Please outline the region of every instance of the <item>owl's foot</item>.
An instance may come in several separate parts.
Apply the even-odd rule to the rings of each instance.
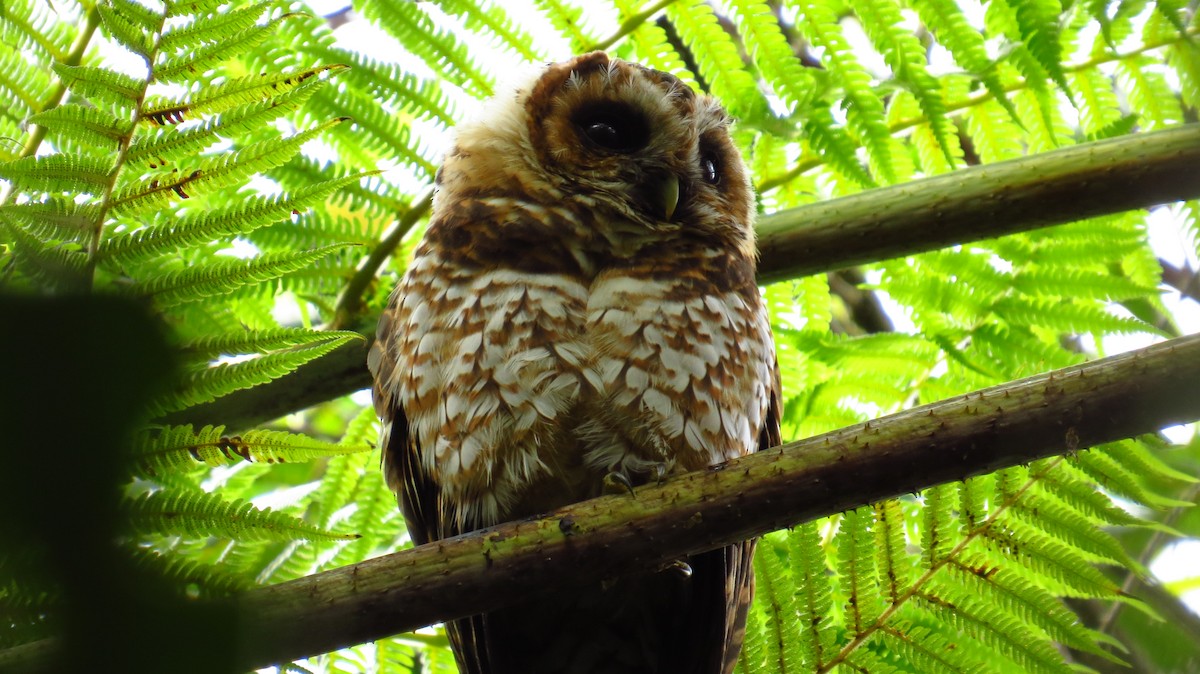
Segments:
[[[693,572],[692,567],[684,561],[680,559],[681,560],[675,560],[669,564],[667,566],[665,570],[671,570],[679,573],[686,578],[690,578]]]
[[[630,495],[635,495],[635,486],[645,485],[651,478],[656,485],[661,485],[671,473],[673,462],[646,462],[633,473],[634,477],[623,467],[612,468],[606,475],[603,480],[605,494],[621,491],[628,491]]]
[[[623,490],[627,490],[630,495],[636,497],[633,484],[629,477],[625,472],[618,470],[613,470],[606,474],[603,481],[605,493],[613,493]]]

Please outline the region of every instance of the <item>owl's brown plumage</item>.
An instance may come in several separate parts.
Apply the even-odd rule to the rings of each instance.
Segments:
[[[381,320],[370,358],[387,480],[397,493],[414,541],[423,543],[595,497],[623,480],[637,485],[665,474],[699,469],[779,443],[778,380],[768,318],[754,280],[753,197],[745,167],[727,132],[728,117],[713,99],[695,94],[675,77],[596,53],[546,67],[533,82],[491,102],[483,116],[461,125],[440,173],[431,224]],[[661,570],[455,622],[447,626],[460,668],[466,673],[729,673],[736,659],[753,586],[751,541],[686,559],[692,574]]]

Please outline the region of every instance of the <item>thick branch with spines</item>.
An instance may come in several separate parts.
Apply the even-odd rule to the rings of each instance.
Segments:
[[[761,218],[759,282],[763,284],[946,247],[1117,212],[1200,197],[1200,125],[1195,124],[1076,146],[1006,162],[973,167],[943,175],[778,212]],[[239,430],[369,386],[364,344],[351,344],[268,384],[238,392],[171,416],[167,423],[218,424]],[[339,317],[342,329],[355,329],[372,338],[377,315],[363,316],[355,324],[345,315]]]

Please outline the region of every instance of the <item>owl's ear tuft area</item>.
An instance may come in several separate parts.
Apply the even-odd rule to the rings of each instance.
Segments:
[[[607,53],[600,51],[594,51],[574,58],[559,65],[569,72],[575,73],[579,76],[583,76],[599,70],[606,70],[610,68],[610,58]]]

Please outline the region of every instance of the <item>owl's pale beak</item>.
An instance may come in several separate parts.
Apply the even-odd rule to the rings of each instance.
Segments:
[[[678,203],[680,192],[679,180],[677,176],[671,173],[668,173],[659,179],[658,185],[656,186],[655,193],[663,212],[665,220],[670,221]]]

